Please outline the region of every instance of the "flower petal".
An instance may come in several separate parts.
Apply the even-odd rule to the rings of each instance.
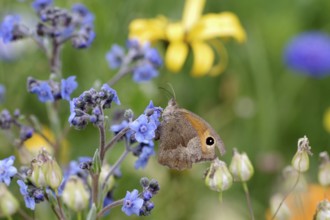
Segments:
[[[212,40],[214,41],[210,41],[210,42],[214,49],[216,53],[218,58],[216,63],[213,66],[209,73],[209,75],[214,76],[216,76],[223,72],[226,68],[228,63],[228,57],[227,52],[225,48],[222,43],[218,40]]]
[[[166,18],[162,16],[158,16],[157,18],[151,19],[136,19],[131,22],[129,26],[129,38],[135,38],[142,42],[146,42],[147,41],[152,42],[157,40],[161,40],[165,39],[165,31],[167,23],[167,19]]]
[[[185,29],[185,30],[189,30],[199,19],[201,15],[204,8],[205,2],[205,0],[186,0],[185,2],[183,14],[182,19],[183,25]]]
[[[191,30],[188,35],[188,41],[198,40],[205,40],[212,39],[218,37],[232,37],[236,39],[240,43],[245,41],[246,37],[245,31],[241,25],[239,20],[237,16],[230,12],[225,12],[217,14],[208,14],[202,17]]]
[[[184,28],[181,22],[178,22],[174,23],[170,23],[167,25],[166,32],[166,36],[168,41],[183,41],[184,39],[184,35],[185,33]]]
[[[165,62],[166,66],[169,70],[173,72],[177,72],[180,71],[186,59],[188,52],[188,45],[185,43],[180,41],[178,42],[171,42],[168,47],[166,53],[165,58]]]
[[[214,53],[212,49],[209,45],[204,42],[198,41],[196,41],[191,43],[192,51],[193,49],[194,58],[192,70],[191,74],[197,77],[206,75],[210,70],[213,64],[214,60]]]

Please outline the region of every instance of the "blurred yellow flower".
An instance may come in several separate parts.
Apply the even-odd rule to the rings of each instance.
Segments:
[[[173,72],[177,72],[181,70],[187,57],[190,47],[194,56],[192,71],[192,76],[216,75],[221,73],[225,68],[227,64],[227,53],[221,42],[216,38],[227,38],[231,37],[235,39],[239,42],[244,42],[246,38],[245,32],[241,25],[237,16],[231,12],[213,13],[201,15],[205,4],[205,0],[186,0],[181,22],[169,22],[163,15],[152,19],[137,19],[132,21],[129,26],[129,38],[138,40],[143,43],[148,41],[149,42],[164,41],[169,43],[165,56],[165,64],[168,69]],[[214,51],[218,54],[220,61],[216,64]]]
[[[24,142],[23,146],[19,149],[19,153],[21,162],[24,164],[29,164],[33,158],[35,158],[41,150],[41,149],[45,149],[49,154],[53,155],[54,153],[54,149],[52,145],[55,141],[55,138],[53,134],[49,128],[43,126],[42,131],[41,131],[43,135],[37,134],[39,133],[34,133],[32,137]],[[61,153],[60,157],[61,162],[63,162],[67,161],[68,157],[68,143],[65,139],[61,145]]]
[[[330,132],[330,108],[329,108],[325,111],[323,119],[323,124],[325,129],[329,134]]]
[[[288,217],[284,219],[292,220],[313,219],[313,217],[316,212],[317,205],[324,199],[330,199],[330,189],[317,184],[310,184],[306,190],[301,192],[292,192],[286,199],[281,208],[285,207],[289,208],[287,210]],[[266,216],[266,220],[272,220],[272,215],[270,210],[267,210]],[[277,220],[276,216],[274,220]]]

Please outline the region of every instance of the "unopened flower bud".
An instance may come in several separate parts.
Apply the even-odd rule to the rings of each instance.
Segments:
[[[101,184],[105,184],[104,187],[105,185],[105,191],[108,191],[112,189],[115,183],[114,175],[111,175],[108,179],[106,183],[105,183],[106,179],[107,176],[111,169],[112,168],[108,165],[103,165],[101,169],[100,176],[99,175],[99,180]]]
[[[52,188],[53,189],[57,189],[60,185],[62,182],[63,177],[61,168],[60,168],[58,164],[54,159],[49,159],[43,166],[43,170],[45,178],[46,184]]]
[[[319,156],[321,160],[321,165],[320,163],[318,174],[318,179],[319,183],[323,186],[329,186],[330,184],[330,160],[329,156],[327,152],[321,152]]]
[[[230,188],[232,184],[233,180],[232,176],[229,171],[225,162],[221,161],[217,158],[216,159],[212,161],[211,165],[206,175],[205,180],[205,184],[211,189],[215,191],[221,192],[226,190]]]
[[[234,178],[234,181],[240,181],[244,182],[249,180],[253,175],[254,173],[254,169],[251,162],[248,157],[246,153],[243,152],[241,155],[236,149],[233,150],[233,155],[231,163],[229,167],[229,169],[232,174]]]
[[[42,169],[42,162],[38,161],[35,158],[31,163],[31,172],[29,178],[32,182],[33,184],[39,188],[45,187],[46,185],[46,183],[44,173]]]
[[[300,172],[304,172],[308,170],[309,168],[309,155],[313,154],[310,152],[311,148],[309,145],[309,141],[307,137],[305,135],[304,137],[299,139],[298,142],[298,147],[297,151],[292,160],[292,165],[296,170]]]
[[[62,193],[63,202],[71,209],[78,212],[86,208],[89,204],[90,195],[89,191],[82,180],[79,177],[75,176],[71,176],[66,183],[64,189]]]
[[[315,216],[315,220],[330,220],[330,202],[326,199],[322,201],[318,204],[317,209]]]
[[[6,184],[0,183],[0,217],[7,217],[11,216],[18,210],[19,206],[19,204],[17,200],[10,192],[5,185]]]

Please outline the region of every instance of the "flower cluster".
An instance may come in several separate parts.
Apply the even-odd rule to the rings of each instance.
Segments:
[[[145,82],[150,80],[153,78],[158,76],[158,70],[162,65],[162,60],[157,50],[151,47],[149,43],[141,44],[137,40],[133,39],[127,42],[127,46],[128,50],[126,54],[125,51],[121,46],[115,44],[106,55],[106,59],[111,69],[121,68],[122,72],[121,74],[127,74],[132,72],[133,76],[133,80],[137,82]]]
[[[149,179],[144,177],[145,178],[141,178],[140,183],[143,188],[143,193],[139,194],[138,190],[135,189],[131,192],[127,191],[127,193],[123,201],[122,211],[127,215],[129,216],[133,214],[140,216],[144,216],[149,215],[151,211],[154,207],[154,204],[150,201],[153,196],[160,190],[159,185],[157,181],[155,180],[150,180],[149,182]]]
[[[84,92],[77,98],[73,98],[70,102],[70,111],[71,113],[69,119],[69,123],[77,129],[82,129],[90,122],[96,125],[103,123],[104,119],[103,110],[111,107],[111,103],[113,102],[120,106],[120,101],[115,90],[111,88],[108,84],[104,84],[98,92],[93,88],[89,90]]]
[[[25,125],[24,125],[19,121],[20,117],[25,117],[21,115],[19,109],[15,110],[14,114],[12,116],[10,113],[7,109],[5,109],[1,111],[0,116],[0,129],[7,130],[11,129],[14,126],[19,128],[20,130],[19,135],[20,139],[19,143],[22,143],[28,139],[31,138],[34,132],[34,130],[32,127]]]
[[[135,163],[135,169],[143,168],[147,165],[148,161],[151,156],[155,155],[153,138],[154,139],[156,134],[156,130],[160,124],[160,119],[163,109],[160,107],[155,107],[151,100],[149,104],[145,109],[143,114],[133,121],[132,122],[132,117],[128,116],[129,120],[125,119],[119,124],[111,125],[110,130],[116,134],[117,134],[125,128],[129,128],[125,135],[125,137],[129,142],[131,144],[138,142],[138,144],[133,150],[133,154],[138,157]]]
[[[71,76],[66,79],[62,79],[60,83],[53,80],[43,81],[32,78],[34,77],[29,77],[27,81],[27,88],[30,93],[35,94],[38,96],[39,101],[44,102],[52,102],[59,99],[63,99],[69,101],[70,101],[70,96],[73,91],[77,88],[78,84],[75,80],[76,78],[75,76]]]

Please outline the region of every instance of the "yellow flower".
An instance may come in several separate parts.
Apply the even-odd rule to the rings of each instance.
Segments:
[[[129,38],[134,38],[143,43],[149,41],[149,42],[164,41],[169,43],[165,56],[165,64],[168,69],[173,72],[177,72],[181,70],[187,57],[190,47],[194,55],[194,60],[192,70],[192,76],[216,75],[221,73],[225,68],[227,64],[227,53],[221,42],[216,38],[221,38],[225,39],[231,37],[235,39],[239,42],[244,42],[246,38],[245,32],[241,25],[239,20],[236,15],[230,12],[213,13],[201,15],[205,4],[205,0],[186,0],[182,20],[178,22],[169,22],[163,15],[152,19],[137,19],[132,21],[129,27]],[[220,60],[218,63],[215,63],[215,51]]]
[[[323,124],[325,129],[329,134],[330,132],[330,108],[328,108],[325,112],[323,118]]]
[[[51,130],[46,127],[43,127],[41,131],[43,135],[37,134],[39,133],[34,133],[32,137],[31,138],[26,140],[23,145],[19,150],[19,152],[21,163],[25,164],[29,164],[33,158],[35,158],[43,148],[45,150],[50,154],[53,155],[54,153],[53,143],[55,142],[55,138]],[[60,158],[61,162],[64,162],[68,160],[68,148],[69,144],[65,139],[61,144],[61,153]]]

